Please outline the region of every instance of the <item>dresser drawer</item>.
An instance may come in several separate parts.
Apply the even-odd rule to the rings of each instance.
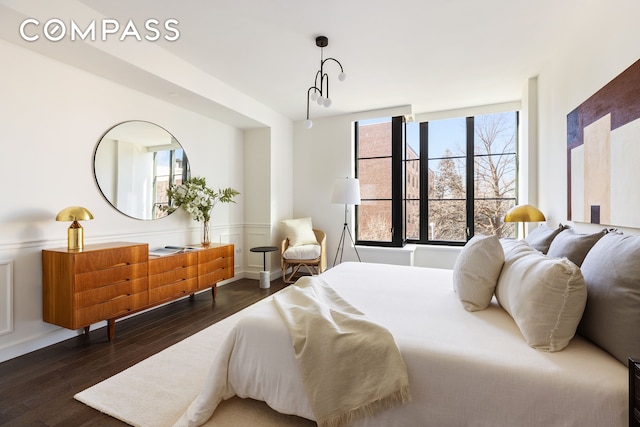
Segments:
[[[219,258],[229,258],[233,256],[234,252],[234,245],[226,245],[226,246],[210,248],[201,250],[198,253],[199,258],[198,259],[199,264],[207,263],[215,260]]]
[[[213,286],[218,282],[234,277],[233,269],[226,269],[220,269],[210,273],[199,275],[198,280],[198,289],[205,289]]]
[[[148,262],[149,269],[148,274],[153,275],[169,271],[197,265],[198,261],[198,254],[194,252],[192,253],[186,253],[154,258],[150,258]]]
[[[75,292],[82,292],[107,286],[110,286],[124,282],[132,281],[147,276],[147,263],[124,265],[108,269],[93,271],[75,275]]]
[[[149,276],[149,289],[152,290],[161,287],[197,278],[197,266],[193,266],[180,268],[152,275]]]
[[[197,278],[193,276],[193,278],[150,289],[149,292],[149,304],[155,304],[172,300],[189,295],[195,292],[197,287]]]
[[[229,257],[222,258],[217,258],[212,260],[208,262],[199,264],[199,274],[207,274],[225,268],[229,268],[233,266],[233,258]]]
[[[75,294],[75,302],[78,308],[83,308],[95,305],[106,303],[116,299],[134,294],[145,292],[146,293],[148,289],[148,281],[146,277],[142,277],[134,280],[124,281],[110,285],[88,290],[83,292],[79,292]]]
[[[143,263],[146,265],[148,258],[148,245],[134,245],[96,251],[92,251],[80,254],[75,257],[75,273],[78,274],[103,270],[134,264]]]
[[[77,310],[76,322],[72,329],[80,328],[104,320],[124,316],[134,311],[139,308],[148,304],[148,292],[117,297],[105,303],[94,305]]]

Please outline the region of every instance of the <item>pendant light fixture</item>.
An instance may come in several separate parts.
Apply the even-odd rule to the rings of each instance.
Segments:
[[[315,101],[317,104],[328,108],[332,102],[329,96],[329,76],[324,70],[324,66],[327,61],[334,61],[340,68],[340,73],[338,76],[338,81],[344,81],[346,75],[340,62],[334,58],[328,58],[324,59],[323,52],[323,48],[328,45],[328,38],[325,36],[318,36],[316,39],[316,46],[321,47],[321,57],[320,68],[316,73],[314,85],[308,88],[307,101],[306,119],[304,122],[304,128],[309,129],[313,126],[313,122],[309,119],[309,107],[310,101]]]

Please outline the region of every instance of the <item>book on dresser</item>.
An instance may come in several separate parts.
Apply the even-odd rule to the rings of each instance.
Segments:
[[[159,256],[151,256],[147,243],[113,242],[104,244],[86,245],[82,251],[64,248],[42,250],[43,292],[43,321],[70,329],[82,329],[88,334],[91,325],[106,320],[109,340],[113,339],[116,319],[205,290],[210,289],[215,299],[217,283],[234,277],[234,246],[230,244],[218,244],[205,247],[196,245],[167,248],[178,252]]]
[[[170,246],[159,247],[150,249],[149,254],[151,256],[164,256],[177,254],[192,251],[199,250],[203,247],[189,246],[180,246],[168,245]]]

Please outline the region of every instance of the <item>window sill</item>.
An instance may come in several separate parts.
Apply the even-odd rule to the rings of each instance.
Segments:
[[[356,246],[362,261],[387,264],[412,266],[436,268],[448,269],[452,269],[459,254],[463,246],[428,245],[408,244],[403,247],[361,246]]]

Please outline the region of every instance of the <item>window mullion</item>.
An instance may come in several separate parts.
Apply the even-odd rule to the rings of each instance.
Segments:
[[[475,174],[474,167],[475,163],[474,130],[474,117],[466,117],[466,124],[466,177],[466,221],[467,225],[466,236],[468,241],[475,233],[474,209],[475,193]]]
[[[392,226],[393,228],[392,241],[393,246],[400,246],[404,243],[403,228],[403,205],[404,201],[403,188],[404,188],[403,181],[404,178],[403,173],[403,131],[402,127],[404,123],[404,117],[398,116],[392,118]]]

